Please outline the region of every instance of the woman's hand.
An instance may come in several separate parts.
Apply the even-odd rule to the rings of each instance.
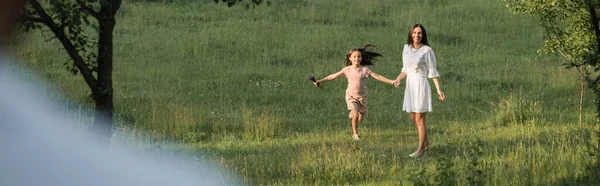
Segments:
[[[445,95],[441,90],[437,90],[438,95],[438,99],[442,101],[445,100]]]
[[[392,84],[397,88],[398,88],[401,83],[399,79],[395,79],[397,80],[394,80]]]

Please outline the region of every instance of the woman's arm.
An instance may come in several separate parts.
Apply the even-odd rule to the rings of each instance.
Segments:
[[[433,81],[435,85],[438,95],[438,99],[443,101],[445,98],[445,94],[441,91],[439,83],[438,77],[434,77],[436,78],[433,78]]]
[[[376,79],[383,82],[392,84],[393,85],[394,85],[394,81],[382,76],[377,74],[373,72],[370,72],[370,76],[371,76]]]
[[[408,75],[404,72],[401,72],[396,79],[396,81],[399,81],[406,77]]]
[[[319,86],[321,83],[329,81],[335,79],[344,74],[344,70],[342,70],[336,73],[332,74],[331,74],[326,77],[315,82],[312,83],[316,86]]]

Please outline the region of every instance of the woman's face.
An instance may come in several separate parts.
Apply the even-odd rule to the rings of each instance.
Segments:
[[[421,44],[421,41],[423,36],[422,29],[420,27],[416,27],[413,31],[412,33],[412,37],[413,43],[415,46],[415,47]]]
[[[361,57],[361,53],[358,51],[353,51],[350,56],[349,59],[352,63],[354,65],[359,65],[362,59]]]

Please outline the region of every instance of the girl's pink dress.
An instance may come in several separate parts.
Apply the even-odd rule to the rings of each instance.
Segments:
[[[348,86],[345,93],[345,98],[347,105],[348,110],[352,110],[354,107],[353,102],[359,103],[358,112],[365,114],[367,113],[367,93],[366,80],[371,72],[371,71],[368,67],[362,66],[356,69],[351,66],[344,67],[340,72],[332,75],[336,76],[341,75],[340,73],[344,74],[348,81]]]

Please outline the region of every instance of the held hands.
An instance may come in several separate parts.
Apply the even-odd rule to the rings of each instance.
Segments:
[[[438,99],[442,101],[445,100],[445,95],[441,90],[437,90],[438,95]]]
[[[394,85],[397,89],[399,87],[400,83],[401,83],[399,79],[394,80],[392,81],[392,85]]]

